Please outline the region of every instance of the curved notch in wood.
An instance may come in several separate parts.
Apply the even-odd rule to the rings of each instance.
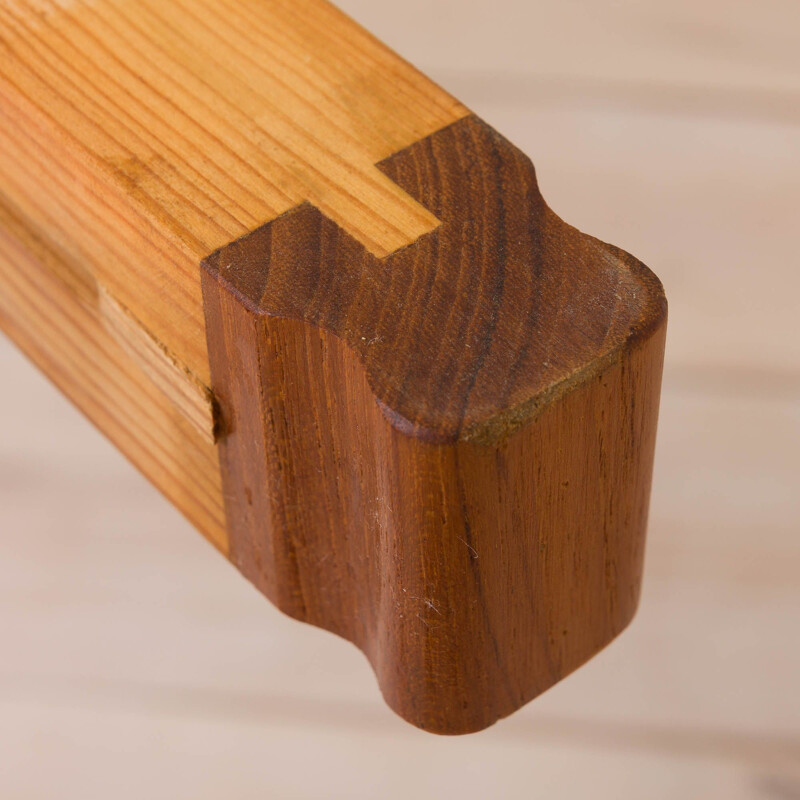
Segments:
[[[480,120],[469,116],[378,164],[381,170],[440,220],[439,228],[385,258],[377,258],[313,206],[303,204],[204,260],[203,289],[213,386],[225,425],[220,446],[232,560],[284,612],[348,638],[366,652],[389,705],[414,725],[444,734],[475,731],[512,712],[588,659],[623,629],[634,613],[639,592],[666,318],[666,302],[658,279],[635,259],[568,226],[546,208],[530,160]]]

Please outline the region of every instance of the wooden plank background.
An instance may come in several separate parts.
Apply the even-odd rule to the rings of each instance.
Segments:
[[[402,3],[344,0],[339,4],[533,156],[545,198],[568,221],[639,256],[661,276],[669,293],[671,316],[643,602],[632,628],[595,660],[522,711],[482,734],[460,739],[433,738],[402,723],[383,705],[367,663],[352,645],[284,618],[238,576],[4,340],[0,341],[0,630],[0,796],[7,798],[441,798],[800,798],[800,585],[800,283],[796,238],[800,208],[800,8],[794,0],[531,2],[524,0],[406,0]]]

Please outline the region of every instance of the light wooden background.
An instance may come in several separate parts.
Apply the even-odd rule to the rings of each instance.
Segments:
[[[402,0],[344,0],[341,5],[484,116],[535,159],[544,195],[565,220],[637,254],[663,278],[671,302],[671,318],[643,603],[633,627],[591,663],[513,717],[484,733],[461,739],[438,739],[409,728],[384,707],[366,661],[350,644],[284,618],[248,586],[3,339],[0,348],[0,797],[5,798],[473,798],[800,798],[800,247],[800,6],[796,0],[629,0]]]

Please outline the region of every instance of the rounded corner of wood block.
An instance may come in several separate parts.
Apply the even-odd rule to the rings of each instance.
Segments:
[[[211,255],[202,266],[212,380],[227,427],[220,444],[233,560],[284,612],[347,638],[366,652],[390,707],[418,728],[449,735],[481,730],[530,701],[607,645],[631,621],[638,599],[658,396],[666,305],[660,281],[635,258],[571,228],[550,211],[539,193],[531,161],[481,121],[468,116],[379,163],[379,169],[440,221],[440,226],[392,254],[380,257],[307,202]]]

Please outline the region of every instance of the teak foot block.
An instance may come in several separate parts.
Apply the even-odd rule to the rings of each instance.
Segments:
[[[606,645],[632,618],[639,594],[667,309],[659,281],[638,261],[565,225],[544,205],[530,160],[481,121],[468,116],[379,164],[381,170],[440,220],[439,228],[389,256],[377,258],[317,209],[305,203],[205,259],[203,285],[212,385],[222,411],[221,458],[232,560],[285,613],[342,635],[360,647],[373,665],[386,700],[400,715],[421,728],[445,734],[483,729],[544,691]]]

